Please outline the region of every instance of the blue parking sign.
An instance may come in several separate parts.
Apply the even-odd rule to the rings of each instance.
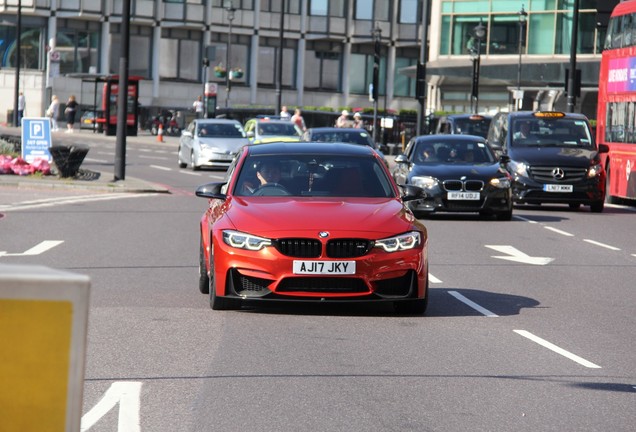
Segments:
[[[45,159],[50,162],[52,159],[49,150],[51,143],[51,127],[49,118],[22,118],[22,150],[21,154],[23,159],[30,163],[37,159]]]

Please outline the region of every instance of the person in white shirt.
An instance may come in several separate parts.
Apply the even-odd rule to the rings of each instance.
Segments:
[[[289,120],[291,119],[291,115],[288,110],[287,106],[282,106],[280,114],[281,119],[284,120]]]
[[[204,112],[204,104],[201,96],[197,96],[199,97],[193,102],[193,108],[195,112],[198,119],[203,118]]]
[[[59,129],[57,120],[59,115],[59,100],[57,96],[53,94],[52,98],[51,103],[48,108],[45,115],[51,119],[52,129],[54,131],[58,131]]]

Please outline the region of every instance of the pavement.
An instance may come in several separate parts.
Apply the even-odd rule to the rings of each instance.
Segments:
[[[12,174],[0,174],[0,187],[56,189],[69,189],[86,190],[95,192],[116,193],[171,193],[162,185],[125,175],[125,180],[114,180],[114,167],[109,171],[100,171],[92,169],[84,169],[81,165],[78,174],[73,177],[61,177],[57,175],[49,175],[45,176],[38,174],[23,176]],[[56,145],[84,143],[90,147],[90,143],[106,142],[115,145],[117,136],[108,136],[84,129],[80,130],[76,128],[73,134],[68,134],[63,131],[52,133],[52,141]],[[167,144],[157,142],[157,138],[146,131],[140,131],[137,136],[126,136],[126,143],[139,143],[165,146]],[[0,138],[21,137],[21,128],[14,127],[0,126]],[[175,145],[168,144],[172,149]],[[172,137],[166,139],[176,139]]]

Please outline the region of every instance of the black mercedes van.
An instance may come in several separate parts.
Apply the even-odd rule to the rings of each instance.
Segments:
[[[506,165],[513,178],[513,198],[516,203],[538,204],[547,203],[559,203],[568,204],[570,208],[576,209],[583,205],[589,205],[592,212],[603,212],[605,197],[605,172],[598,154],[608,152],[608,148],[605,144],[596,145],[589,121],[583,114],[549,111],[530,112],[521,112],[499,113],[494,116],[489,129],[487,140],[496,153],[508,155],[511,161]]]

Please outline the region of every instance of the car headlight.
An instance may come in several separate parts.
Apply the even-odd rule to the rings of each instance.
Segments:
[[[520,162],[510,161],[509,165],[511,169],[515,174],[526,177],[528,176],[528,166],[525,162]]]
[[[602,165],[600,164],[596,164],[591,166],[588,170],[587,175],[588,178],[592,178],[596,177],[600,175],[603,169]]]
[[[509,179],[505,178],[494,178],[489,181],[490,185],[497,188],[504,189],[510,188],[511,184]]]
[[[374,246],[381,248],[386,252],[394,252],[412,249],[420,245],[421,243],[421,234],[417,231],[412,231],[407,233],[392,237],[374,241]]]
[[[228,245],[232,247],[254,251],[260,250],[267,246],[271,246],[271,240],[264,238],[232,230],[223,230],[223,241]]]
[[[422,176],[415,176],[411,178],[411,183],[416,186],[420,187],[424,189],[428,189],[432,188],[437,185],[437,179],[433,178],[434,177]]]

